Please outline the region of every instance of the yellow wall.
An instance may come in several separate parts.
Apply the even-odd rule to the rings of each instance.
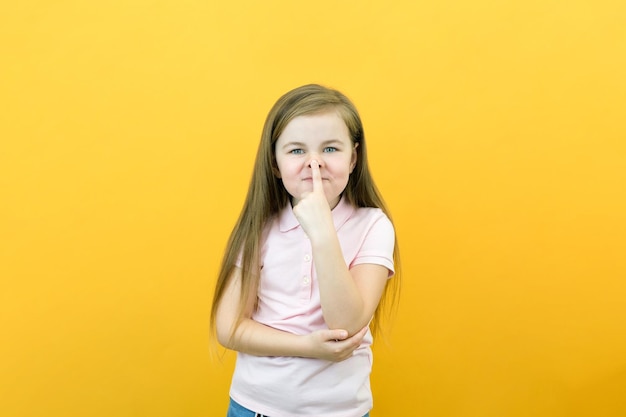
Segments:
[[[372,416],[486,417],[626,416],[626,56],[625,1],[488,0],[263,2],[118,0],[101,2],[6,1],[0,8],[0,415],[4,417],[195,416],[224,415],[233,355],[211,360],[207,333],[209,304],[222,248],[243,200],[263,119],[277,96],[302,83],[317,82],[340,88],[355,100],[364,118],[374,174],[393,212],[404,257],[404,284],[401,305],[388,345],[377,345],[373,382],[376,406]]]

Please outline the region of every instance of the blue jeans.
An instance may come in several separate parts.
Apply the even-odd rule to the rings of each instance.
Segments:
[[[265,416],[258,414],[253,411],[246,408],[242,406],[233,400],[231,398],[227,414],[227,417],[268,417],[270,416]],[[368,413],[362,417],[369,417],[369,413]]]

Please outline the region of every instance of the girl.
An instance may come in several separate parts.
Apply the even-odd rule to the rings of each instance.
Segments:
[[[305,85],[289,92],[280,98],[271,110],[264,125],[251,182],[243,209],[228,242],[216,287],[211,314],[211,327],[221,345],[238,352],[230,393],[229,417],[252,416],[290,417],[359,417],[368,415],[372,405],[369,377],[372,362],[371,343],[379,324],[381,308],[389,292],[393,302],[398,288],[398,277],[388,280],[394,273],[394,260],[398,263],[398,251],[393,227],[369,171],[362,123],[354,105],[340,92],[317,85]]]

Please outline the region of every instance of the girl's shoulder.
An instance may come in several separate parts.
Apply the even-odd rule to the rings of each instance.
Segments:
[[[394,228],[390,219],[381,208],[373,207],[354,207],[354,210],[347,222],[355,225],[359,225],[367,229],[372,227],[390,229],[392,232]]]
[[[354,213],[352,217],[361,218],[365,218],[380,219],[382,218],[389,219],[382,209],[377,207],[354,207]]]

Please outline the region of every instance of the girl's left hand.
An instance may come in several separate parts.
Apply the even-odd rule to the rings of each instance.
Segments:
[[[333,222],[330,207],[324,189],[318,162],[314,159],[311,163],[313,188],[311,192],[303,194],[302,198],[293,208],[293,212],[309,239],[314,239],[329,230],[334,230]]]
[[[334,362],[339,362],[351,357],[353,353],[361,344],[364,338],[367,333],[368,327],[366,326],[354,335],[349,336],[346,330],[333,330],[325,329],[316,331],[306,336],[310,343],[310,350],[306,353],[306,357],[321,359]]]

